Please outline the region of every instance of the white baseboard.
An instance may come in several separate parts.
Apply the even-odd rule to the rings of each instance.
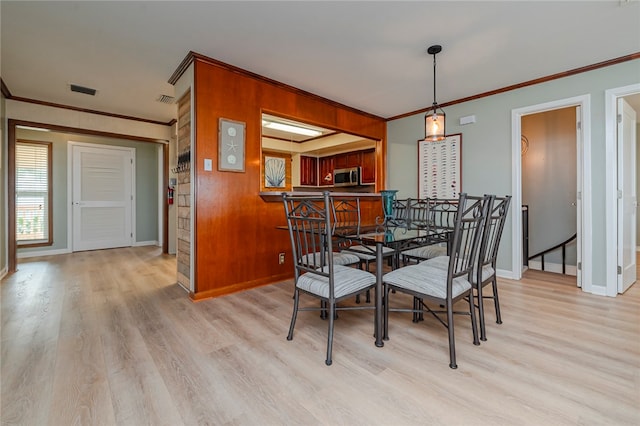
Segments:
[[[66,249],[33,251],[17,253],[17,259],[25,258],[56,255],[73,253],[71,249],[65,248]],[[146,246],[160,246],[159,241],[143,241],[134,243],[133,247]]]
[[[496,269],[496,276],[499,278],[514,279],[515,273],[514,275],[513,271],[508,270]]]
[[[132,245],[135,247],[144,246],[160,246],[159,242],[157,241],[142,241],[138,242],[136,242]]]
[[[551,263],[549,262],[545,262],[545,271],[547,272],[562,273],[562,264]],[[568,275],[577,276],[577,267],[574,265],[565,265],[566,270],[565,274]],[[529,261],[529,268],[536,270],[542,270],[542,266],[540,261]]]
[[[27,252],[21,252],[17,253],[17,259],[26,258],[44,256],[56,255],[65,254],[71,253],[71,250],[67,248],[64,249],[50,250],[31,251]]]

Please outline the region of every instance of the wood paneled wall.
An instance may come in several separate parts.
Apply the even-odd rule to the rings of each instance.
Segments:
[[[261,113],[265,112],[291,117],[322,126],[341,130],[377,140],[377,171],[379,190],[384,179],[384,162],[386,146],[386,122],[382,119],[353,110],[284,85],[241,72],[198,57],[194,61],[194,115],[195,137],[192,161],[195,179],[193,213],[195,270],[193,276],[196,291],[190,297],[197,299],[221,295],[279,281],[293,275],[291,250],[287,232],[275,228],[285,224],[282,202],[266,201],[260,197],[261,167]],[[246,123],[245,173],[218,171],[218,121],[221,117]],[[362,203],[365,217],[378,215],[381,209],[379,200]],[[204,158],[213,160],[213,171],[204,171]],[[278,255],[285,252],[286,264],[278,265]]]

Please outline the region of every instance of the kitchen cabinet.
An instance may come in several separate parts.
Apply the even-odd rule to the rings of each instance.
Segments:
[[[376,173],[376,162],[375,149],[370,149],[372,150],[361,151],[361,184],[375,184]]]
[[[334,160],[334,156],[327,157],[321,157],[319,160],[319,186],[328,185],[333,185],[333,171],[335,167]]]
[[[316,157],[300,156],[300,185],[307,186],[318,186],[318,161]]]
[[[337,169],[356,167],[361,166],[361,151],[355,151],[353,152],[349,152],[335,155],[334,166]]]

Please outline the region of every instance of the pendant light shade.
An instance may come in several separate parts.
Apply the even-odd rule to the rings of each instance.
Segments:
[[[441,52],[442,48],[440,45],[433,45],[428,48],[427,53],[433,55],[433,65],[434,69],[433,78],[434,79],[433,84],[434,97],[433,108],[425,114],[425,141],[437,141],[445,139],[445,113],[438,105],[436,99],[436,54]]]

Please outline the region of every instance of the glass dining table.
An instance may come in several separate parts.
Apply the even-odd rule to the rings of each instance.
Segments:
[[[448,242],[451,230],[444,228],[411,229],[404,226],[380,225],[373,225],[369,226],[361,226],[359,233],[353,233],[353,229],[337,229],[333,232],[335,237],[348,243],[355,243],[367,247],[375,257],[376,261],[375,314],[375,346],[384,347],[383,337],[386,338],[381,331],[385,329],[383,322],[383,255],[385,246],[394,250],[394,265],[399,266],[399,256],[401,251],[415,247]]]

